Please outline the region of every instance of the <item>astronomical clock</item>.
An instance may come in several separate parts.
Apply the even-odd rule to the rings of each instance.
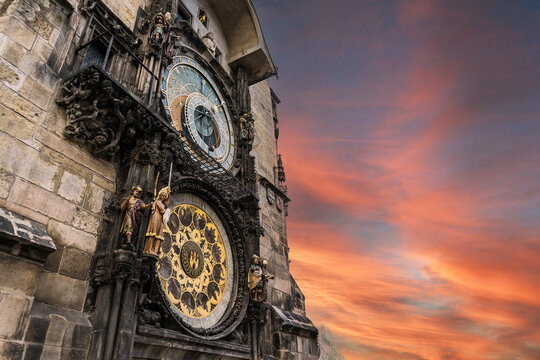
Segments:
[[[238,258],[239,248],[243,255],[242,240],[230,241],[230,230],[235,224],[225,224],[221,219],[225,217],[231,221],[231,216],[226,216],[227,210],[214,208],[220,195],[210,188],[206,195],[199,189],[185,186],[195,179],[188,178],[180,181],[185,187],[172,185],[171,203],[165,221],[164,238],[156,265],[156,284],[172,317],[186,330],[196,336],[206,338],[219,338],[234,328],[240,310],[245,309],[247,298],[238,298],[239,277],[247,275],[240,273],[235,264],[246,261]],[[231,170],[236,154],[235,132],[227,103],[210,74],[202,64],[187,56],[173,56],[161,79],[162,105],[168,119],[180,134],[178,140],[195,161],[210,156],[225,170]]]
[[[208,72],[193,59],[183,56],[176,56],[165,71],[162,79],[163,105],[170,120],[177,130],[181,132],[183,141],[185,141],[187,147],[198,146],[228,170],[232,167],[235,154],[235,139],[230,116],[226,103]]]

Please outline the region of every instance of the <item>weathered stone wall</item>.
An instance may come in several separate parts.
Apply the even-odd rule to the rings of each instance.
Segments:
[[[110,164],[99,160],[64,139],[62,132],[66,117],[54,102],[59,89],[59,72],[75,35],[79,17],[69,3],[52,1],[7,1],[0,4],[0,206],[29,219],[45,225],[57,248],[43,266],[11,254],[0,254],[0,358],[59,358],[71,354],[76,358],[87,351],[89,336],[89,323],[82,312],[88,286],[87,275],[91,257],[95,249],[103,205],[110,193],[115,190],[115,171]]]
[[[222,56],[220,60],[220,64],[226,71],[231,72],[227,62],[227,60],[229,55],[228,46],[225,39],[221,25],[218,20],[207,0],[182,0],[182,3],[192,16],[192,26],[195,31],[201,38],[209,32],[212,32],[214,41]],[[199,9],[203,9],[208,15],[208,29],[198,20]]]
[[[130,30],[134,30],[136,23],[137,18],[137,14],[139,7],[145,9],[145,0],[103,0],[103,2]]]
[[[261,223],[264,229],[264,235],[260,240],[260,247],[261,257],[268,260],[268,270],[275,275],[275,279],[269,281],[272,289],[269,293],[269,300],[273,305],[289,309],[291,298],[291,283],[290,279],[286,232],[285,211],[279,211],[275,202],[270,203],[267,196],[267,188],[258,182],[258,191]],[[263,81],[250,87],[250,91],[252,102],[252,111],[255,121],[255,136],[252,153],[255,157],[256,170],[258,175],[275,184],[275,168],[277,164],[277,147],[274,132],[274,122],[272,114],[272,105],[268,81]]]

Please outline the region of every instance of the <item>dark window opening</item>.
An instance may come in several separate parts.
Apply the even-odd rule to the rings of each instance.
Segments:
[[[176,16],[178,20],[187,22],[191,24],[191,21],[192,17],[190,13],[184,6],[182,3],[179,3]]]

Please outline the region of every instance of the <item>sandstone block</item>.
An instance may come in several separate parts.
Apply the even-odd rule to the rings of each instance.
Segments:
[[[89,253],[93,253],[95,249],[97,238],[96,236],[74,228],[54,220],[50,220],[47,227],[47,230],[52,239],[57,243],[62,245],[74,247]]]
[[[40,266],[36,264],[9,256],[0,254],[0,288],[7,291],[32,296],[37,286],[37,283],[41,270]]]
[[[94,174],[92,181],[100,187],[112,193],[116,192],[116,186],[114,181],[111,181],[104,178],[96,174]]]
[[[73,217],[73,221],[72,222],[73,226],[81,230],[88,232],[92,234],[97,234],[98,229],[100,222],[100,218],[81,208],[77,208]]]
[[[40,154],[32,148],[27,145],[8,136],[0,134],[0,167],[6,171],[21,177],[46,189],[52,191],[55,187],[57,181],[60,174],[60,168],[40,156]]]
[[[31,53],[27,53],[24,58],[19,69],[26,74],[32,77],[43,86],[53,91],[57,83],[60,79],[57,75],[41,58],[36,55]]]
[[[45,39],[49,39],[52,33],[54,28],[51,23],[47,21],[45,17],[41,13],[36,12],[32,20],[27,21],[27,25],[35,31],[39,35]]]
[[[35,221],[42,224],[46,224],[50,219],[46,216],[33,210],[10,201],[9,202],[3,199],[0,199],[0,207],[4,207],[4,208],[17,213],[25,217]]]
[[[86,188],[86,181],[80,177],[68,171],[64,171],[60,182],[60,186],[57,192],[59,195],[80,205],[84,197],[84,192]]]
[[[7,198],[8,196],[12,185],[15,180],[14,176],[10,174],[0,170],[0,198]]]
[[[51,149],[44,147],[41,152],[45,156],[49,158],[60,166],[63,167],[71,172],[76,174],[81,177],[85,179],[92,179],[94,173],[89,169],[81,165],[61,154]]]
[[[0,131],[3,131],[8,134],[23,141],[30,141],[33,137],[34,124],[18,114],[0,104],[0,117],[2,120],[0,123]]]
[[[100,213],[103,206],[103,202],[106,194],[104,190],[100,187],[94,184],[90,184],[88,188],[85,203],[85,208],[95,213]]]
[[[91,256],[87,253],[76,248],[66,247],[63,254],[60,264],[59,273],[68,276],[82,280],[86,279],[91,260]]]
[[[0,359],[21,359],[22,357],[23,352],[24,348],[23,344],[9,341],[6,341],[0,340]]]
[[[17,340],[22,339],[24,329],[30,309],[31,303],[31,299],[21,295],[13,294],[1,291],[0,294],[0,319],[3,319],[0,323],[0,338],[5,339],[12,339]]]
[[[35,123],[39,122],[41,119],[43,114],[43,110],[36,106],[31,102],[20,96],[6,87],[0,85],[0,103],[14,111],[29,120]]]
[[[44,110],[46,109],[49,102],[53,96],[53,92],[46,88],[30,77],[26,79],[21,88],[19,94],[39,107]]]
[[[0,81],[6,86],[15,91],[18,91],[26,77],[27,76],[14,66],[8,62],[0,58]]]
[[[7,61],[16,67],[19,66],[26,51],[17,43],[8,37],[4,35],[0,35],[0,55]]]
[[[48,61],[54,50],[47,40],[44,40],[40,37],[38,37],[35,42],[32,51],[33,55],[34,54],[46,62]]]
[[[112,181],[115,177],[115,171],[111,164],[103,162],[82,150],[78,146],[72,145],[66,140],[59,137],[51,133],[44,129],[38,129],[36,135],[36,139],[46,146],[63,154],[75,161],[85,165],[99,174]]]
[[[53,253],[49,254],[45,263],[42,269],[51,272],[58,272],[58,271],[64,250],[64,246],[57,243],[55,243],[55,245],[57,249]]]
[[[278,278],[276,278],[272,281],[275,283],[269,285],[278,290],[290,295],[291,293],[291,289],[290,282],[288,279],[286,280]]]
[[[75,205],[52,193],[30,183],[17,179],[16,179],[9,198],[8,199],[26,207],[33,209],[54,219],[64,222],[68,222],[72,220],[76,209]]]
[[[20,44],[29,51],[32,47],[34,42],[37,36],[35,32],[23,23],[14,17],[10,17],[7,22],[5,28],[7,35]]]
[[[38,288],[35,294],[35,301],[39,301],[47,304],[79,310],[81,310],[86,296],[87,283],[84,281],[76,279],[56,273],[43,272],[40,278]]]

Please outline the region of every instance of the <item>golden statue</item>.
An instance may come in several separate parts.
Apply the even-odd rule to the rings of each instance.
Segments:
[[[163,240],[163,235],[164,217],[170,198],[171,189],[167,186],[159,191],[157,198],[152,204],[151,213],[147,230],[145,244],[143,252],[145,254],[153,255],[157,256],[160,250],[161,243]]]

